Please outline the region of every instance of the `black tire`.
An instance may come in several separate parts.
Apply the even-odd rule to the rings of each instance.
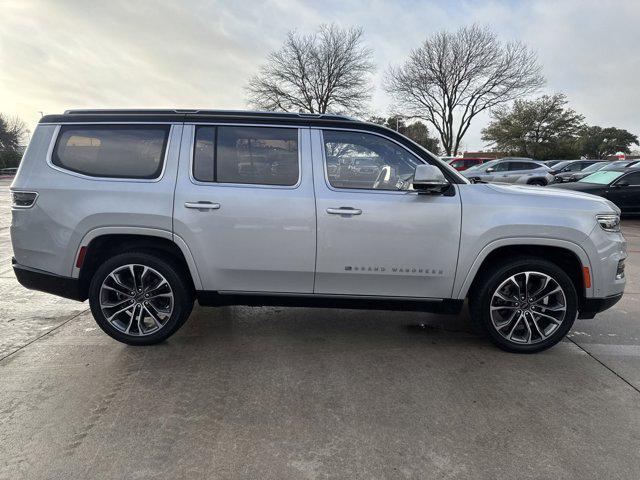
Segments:
[[[184,323],[190,315],[194,301],[191,285],[187,277],[188,273],[176,262],[160,253],[151,253],[135,251],[115,255],[99,266],[92,278],[89,290],[89,300],[92,313],[98,325],[103,331],[116,340],[129,345],[141,346],[157,344],[165,340],[175,333]],[[149,267],[161,274],[169,285],[173,296],[173,308],[170,315],[158,330],[144,335],[130,335],[120,330],[107,320],[100,303],[101,288],[107,276],[118,268],[130,264],[134,264]]]
[[[577,316],[578,308],[578,298],[574,284],[566,273],[555,264],[539,257],[531,256],[518,256],[498,264],[481,275],[474,283],[474,290],[469,297],[469,309],[471,318],[478,322],[490,340],[501,349],[511,352],[520,353],[535,353],[549,348],[556,344],[564,338],[571,328]],[[559,326],[547,338],[536,343],[524,344],[509,340],[498,331],[491,318],[490,305],[495,292],[502,283],[514,275],[527,271],[538,272],[549,276],[562,288],[566,302],[566,308],[564,316]],[[527,317],[523,319],[532,328],[531,317]],[[526,305],[529,308],[528,301]]]
[[[534,186],[546,186],[547,184],[547,182],[543,180],[539,179],[536,179],[531,181],[527,184]]]

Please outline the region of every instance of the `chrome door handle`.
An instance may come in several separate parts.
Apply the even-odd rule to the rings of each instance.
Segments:
[[[338,208],[327,208],[326,211],[328,214],[345,215],[345,216],[360,215],[362,214],[362,210],[360,209],[353,208],[349,207],[342,207]]]
[[[202,211],[207,210],[215,210],[220,209],[221,205],[219,203],[215,203],[207,201],[202,201],[198,202],[185,202],[184,205],[187,208],[193,209],[197,209]]]

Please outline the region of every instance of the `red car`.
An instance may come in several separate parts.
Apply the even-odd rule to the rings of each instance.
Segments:
[[[459,171],[463,171],[469,168],[474,166],[479,165],[488,161],[493,160],[493,158],[454,158],[449,161],[449,164],[454,168]]]

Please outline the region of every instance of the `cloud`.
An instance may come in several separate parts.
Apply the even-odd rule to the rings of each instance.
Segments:
[[[637,93],[637,80],[640,76],[640,55],[636,52],[640,37],[636,26],[640,20],[640,2],[535,1],[531,2],[425,1],[340,0],[312,1],[277,0],[224,2],[220,1],[124,1],[94,2],[63,0],[53,2],[16,0],[3,3],[0,27],[0,112],[19,115],[33,125],[39,117],[38,111],[53,113],[76,107],[121,107],[246,108],[244,85],[269,52],[279,47],[288,30],[312,31],[321,23],[335,22],[345,26],[363,25],[367,43],[374,51],[378,70],[372,108],[380,114],[389,113],[389,99],[381,88],[381,78],[388,65],[397,64],[428,35],[441,29],[477,22],[491,25],[504,40],[519,39],[537,51],[548,80],[547,92],[563,91],[574,108],[585,115],[589,123],[622,127],[640,134],[640,97]],[[486,115],[476,121],[464,142],[469,149],[481,149],[480,131],[488,119]]]

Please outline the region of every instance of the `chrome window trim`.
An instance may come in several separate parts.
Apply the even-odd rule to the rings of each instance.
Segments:
[[[328,178],[328,174],[326,154],[326,150],[324,140],[324,130],[343,131],[362,133],[379,136],[397,145],[406,151],[418,160],[421,164],[429,164],[406,147],[395,140],[379,133],[366,130],[345,128],[333,128],[329,127],[325,128],[318,127],[317,129],[320,135],[325,185],[331,190],[337,192],[362,193],[387,194],[396,195],[418,195],[418,191],[412,190],[399,191],[389,190],[361,189],[349,188],[341,188],[332,186]]]
[[[171,125],[168,133],[166,146],[163,158],[163,163],[161,172],[157,177],[149,179],[141,179],[121,177],[93,176],[73,171],[53,164],[52,157],[55,146],[62,126],[68,123],[47,124],[50,125],[56,125],[56,127],[46,155],[46,162],[49,167],[64,174],[87,180],[96,181],[121,182],[130,183],[155,183],[159,182],[164,178],[171,142],[171,138],[174,132],[175,126],[180,124],[164,122],[150,123],[152,122],[128,122],[124,123],[114,122],[84,122],[82,123],[75,123],[75,125],[95,125],[99,124],[112,125],[127,125],[131,124],[142,125],[158,124],[167,125]]]
[[[285,190],[296,190],[301,186],[303,177],[302,146],[302,130],[309,130],[310,127],[289,125],[263,124],[230,123],[198,122],[185,122],[184,125],[193,127],[189,135],[190,142],[189,149],[189,179],[192,184],[200,186],[213,186],[239,188],[255,188]],[[221,182],[209,182],[197,180],[193,175],[195,151],[195,142],[196,128],[200,126],[207,126],[211,127],[226,126],[260,127],[273,128],[284,128],[297,129],[298,137],[298,179],[295,185],[274,185]]]

